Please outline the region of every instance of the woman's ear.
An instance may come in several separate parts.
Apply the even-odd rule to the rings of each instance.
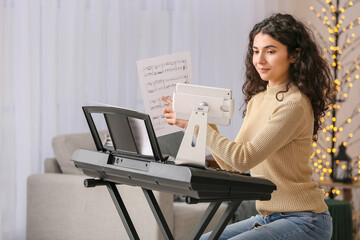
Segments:
[[[295,51],[295,53],[291,56],[290,57],[290,63],[295,63],[297,59],[297,55],[298,56],[300,52],[300,48],[296,48]]]

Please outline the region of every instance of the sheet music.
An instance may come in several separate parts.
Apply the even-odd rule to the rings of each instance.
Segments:
[[[164,106],[168,104],[162,100],[162,96],[172,98],[177,83],[192,83],[192,71],[190,57],[190,53],[187,52],[161,56],[137,61],[138,73],[146,112],[150,115],[153,126],[157,137],[179,131],[180,129],[167,124],[163,111]]]

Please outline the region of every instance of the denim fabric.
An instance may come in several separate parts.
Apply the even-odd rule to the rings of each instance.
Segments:
[[[278,239],[305,240],[312,239],[316,240],[331,239],[332,231],[332,219],[328,211],[322,213],[304,212],[292,212],[274,213],[266,217],[264,217],[259,214],[243,221],[232,224],[226,227],[219,239],[222,240],[226,239],[237,240],[272,240]],[[203,240],[208,239],[211,233],[206,233],[199,239]]]

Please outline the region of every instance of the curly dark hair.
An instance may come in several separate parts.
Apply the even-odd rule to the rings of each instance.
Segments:
[[[291,83],[295,84],[299,89],[303,93],[308,97],[311,103],[314,114],[314,121],[313,140],[317,141],[317,133],[321,126],[320,118],[324,116],[329,104],[334,103],[334,91],[333,78],[331,74],[329,65],[321,55],[321,51],[315,41],[312,31],[305,26],[302,22],[298,21],[292,16],[288,14],[282,14],[278,13],[267,18],[255,25],[249,35],[249,43],[245,61],[246,69],[246,80],[242,88],[245,97],[244,102],[246,105],[255,94],[266,90],[267,85],[267,81],[262,80],[253,63],[253,44],[255,36],[260,33],[270,35],[271,37],[287,47],[288,57],[292,56],[296,59],[295,63],[291,64],[289,69],[288,80],[285,92],[288,91]],[[243,113],[245,117],[246,108]]]

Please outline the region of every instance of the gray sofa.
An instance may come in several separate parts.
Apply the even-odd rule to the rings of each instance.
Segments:
[[[52,144],[56,158],[45,159],[45,173],[32,175],[28,178],[27,187],[27,240],[75,239],[79,240],[84,239],[88,240],[122,239],[128,239],[127,234],[108,192],[106,187],[84,188],[83,181],[86,177],[81,170],[76,168],[70,158],[74,150],[79,148],[90,149],[95,148],[90,134],[72,134],[53,137]],[[172,194],[160,192],[154,192],[163,213],[176,240],[186,239],[208,206],[208,203],[189,205],[183,202],[176,202]],[[141,240],[162,239],[161,233],[141,189],[140,188],[123,185],[116,185],[125,203]],[[171,142],[167,139],[160,139],[160,144],[165,153],[171,151],[171,147],[163,143],[178,144],[181,139],[175,137]],[[206,231],[212,229],[226,208],[225,204],[223,204]]]

